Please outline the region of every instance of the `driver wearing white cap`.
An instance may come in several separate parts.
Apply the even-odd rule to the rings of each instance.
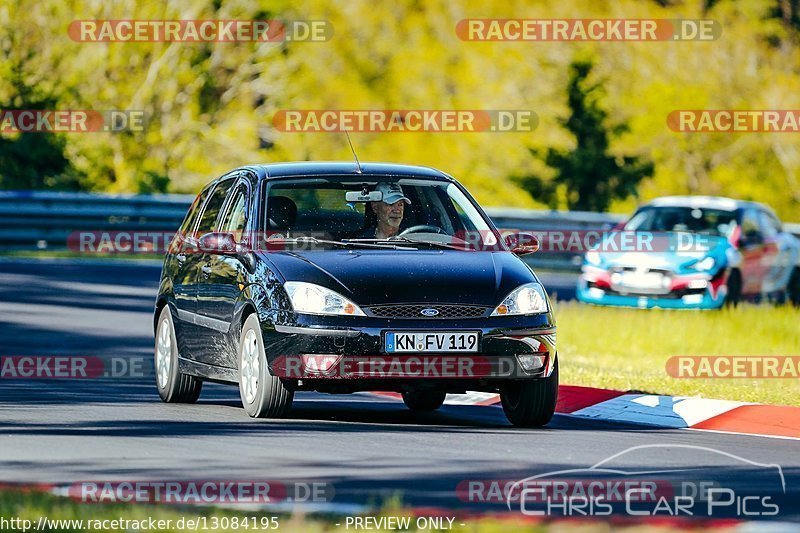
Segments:
[[[362,238],[369,238],[386,239],[397,235],[404,216],[404,207],[406,203],[410,204],[411,202],[404,194],[400,185],[396,183],[381,182],[376,186],[375,191],[382,192],[382,201],[370,202],[370,207],[376,215],[376,226],[366,228],[359,236]]]

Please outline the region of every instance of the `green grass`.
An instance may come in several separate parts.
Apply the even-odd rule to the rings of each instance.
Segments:
[[[800,356],[800,310],[788,306],[748,305],[716,311],[645,310],[601,307],[562,302],[556,304],[561,381],[566,384],[667,394],[800,406],[800,380],[794,378],[774,379],[679,379],[670,377],[664,368],[670,356],[751,355]]]

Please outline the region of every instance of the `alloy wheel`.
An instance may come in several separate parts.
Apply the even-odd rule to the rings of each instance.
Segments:
[[[257,394],[260,368],[260,360],[257,337],[253,330],[248,330],[245,337],[243,345],[241,369],[240,368],[241,379],[245,400],[249,403],[254,403]]]
[[[169,322],[166,318],[161,323],[159,329],[156,358],[156,366],[158,385],[162,388],[166,388],[169,379],[172,355],[172,341]]]

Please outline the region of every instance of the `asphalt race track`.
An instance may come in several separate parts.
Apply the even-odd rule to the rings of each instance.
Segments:
[[[158,399],[150,366],[152,355],[152,307],[160,266],[148,263],[0,260],[0,356],[53,355],[116,357],[144,361],[145,376],[78,380],[0,379],[0,482],[33,482],[67,484],[77,481],[240,479],[259,479],[306,483],[323,482],[333,489],[329,506],[345,512],[400,495],[408,505],[506,513],[505,503],[465,497],[457,490],[470,480],[514,480],[564,469],[584,469],[622,452],[615,465],[626,472],[659,471],[649,477],[674,483],[714,483],[720,486],[742,485],[781,504],[776,520],[800,521],[800,443],[796,440],[604,424],[558,415],[546,430],[512,429],[498,407],[447,405],[432,415],[413,415],[399,401],[370,395],[332,396],[310,393],[297,395],[290,420],[252,420],[242,411],[236,388],[207,383],[198,405],[165,405]],[[560,294],[569,294],[569,284],[555,285]],[[569,354],[562,354],[562,365],[569,365]]]

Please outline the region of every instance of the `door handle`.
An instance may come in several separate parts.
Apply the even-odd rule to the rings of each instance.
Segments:
[[[208,277],[210,274],[212,270],[210,265],[206,264],[201,267],[201,271],[204,277]]]

